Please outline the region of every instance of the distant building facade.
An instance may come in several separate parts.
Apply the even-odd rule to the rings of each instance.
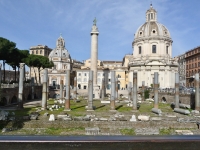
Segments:
[[[185,53],[186,69],[186,86],[188,87],[192,87],[196,86],[194,84],[194,76],[196,73],[200,73],[200,46],[195,48],[191,50],[190,50]]]
[[[52,49],[45,45],[36,45],[38,46],[34,46],[30,47],[30,49],[29,53],[35,55],[39,55],[48,57],[49,55],[52,50]],[[39,74],[38,69],[34,67],[30,67],[30,78],[33,77],[35,78],[35,82],[37,81],[38,83],[39,79]]]

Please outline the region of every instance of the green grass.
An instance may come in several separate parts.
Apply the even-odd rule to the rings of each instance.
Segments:
[[[122,112],[129,112],[134,109],[131,107],[121,106],[123,107],[119,107],[119,109],[117,109],[117,111]]]
[[[168,128],[164,128],[159,130],[159,135],[170,135],[172,131],[173,130]]]
[[[120,129],[120,133],[123,135],[136,135],[134,129],[123,128],[125,129]]]
[[[152,103],[144,103],[140,104],[139,112],[151,112],[152,107],[153,109],[154,104]]]

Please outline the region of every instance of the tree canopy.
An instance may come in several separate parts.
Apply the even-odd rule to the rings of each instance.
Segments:
[[[39,55],[29,55],[28,57],[24,59],[24,62],[30,67],[36,67],[38,69],[39,77],[39,83],[41,83],[40,73],[42,69],[43,70],[45,68],[50,68],[54,66],[53,62],[51,61],[49,61],[49,59],[47,57]],[[35,79],[37,83],[36,73],[35,74]],[[34,71],[35,73],[35,70]]]

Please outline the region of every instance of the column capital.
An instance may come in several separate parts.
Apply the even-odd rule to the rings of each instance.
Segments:
[[[20,69],[24,69],[23,68],[25,64],[26,63],[20,63]]]

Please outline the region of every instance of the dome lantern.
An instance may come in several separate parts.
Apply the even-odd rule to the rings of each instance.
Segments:
[[[157,20],[157,11],[152,7],[152,3],[150,6],[150,9],[147,10],[146,15],[146,22],[158,21]]]

